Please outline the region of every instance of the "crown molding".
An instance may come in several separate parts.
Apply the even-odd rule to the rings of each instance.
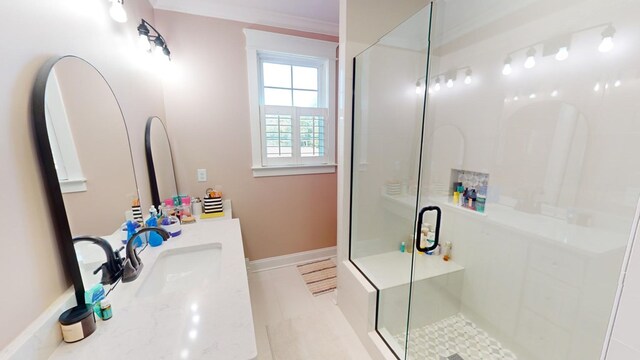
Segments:
[[[338,36],[338,23],[333,23],[316,19],[296,16],[261,9],[225,4],[210,1],[194,0],[189,1],[185,0],[181,1],[161,0],[149,0],[151,4],[155,9],[171,11],[203,16],[219,18],[254,24],[270,26],[314,33]]]

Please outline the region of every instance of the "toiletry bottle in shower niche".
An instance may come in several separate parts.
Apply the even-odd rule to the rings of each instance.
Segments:
[[[443,256],[443,260],[445,261],[449,261],[451,259],[452,247],[452,243],[448,241],[447,242],[446,241],[442,247]]]

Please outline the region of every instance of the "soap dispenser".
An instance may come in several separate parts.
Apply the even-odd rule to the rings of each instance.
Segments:
[[[159,246],[163,244],[163,238],[158,233],[154,232],[150,232],[148,235],[148,242],[150,246],[155,247]],[[154,206],[152,205],[149,210],[149,217],[146,221],[147,227],[158,227],[157,216],[157,212]]]

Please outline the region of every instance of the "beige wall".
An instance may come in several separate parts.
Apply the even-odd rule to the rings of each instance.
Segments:
[[[11,210],[0,219],[0,226],[3,230],[0,239],[0,287],[2,291],[0,298],[0,316],[3,324],[0,328],[0,348],[4,347],[32,321],[69,286],[63,271],[51,224],[30,129],[29,99],[36,72],[47,59],[56,55],[73,54],[83,57],[96,66],[111,84],[121,104],[132,134],[132,145],[134,149],[134,162],[138,169],[144,169],[145,163],[143,148],[145,120],[151,114],[164,115],[161,86],[158,76],[150,71],[148,64],[137,54],[135,24],[142,16],[153,23],[153,11],[146,0],[128,0],[126,5],[130,21],[126,24],[117,24],[109,18],[107,0],[82,0],[48,1],[24,0],[16,2],[0,2],[0,32],[4,34],[0,48],[3,54],[0,76],[3,80],[0,84],[0,165],[2,172],[0,179],[0,201]],[[149,204],[148,183],[145,171],[138,171],[137,175],[144,203]]]
[[[252,172],[246,55],[243,28],[248,27],[268,30],[268,28],[237,22],[164,11],[156,11],[157,24],[165,31],[173,53],[172,70],[165,78],[165,101],[168,129],[173,146],[180,192],[201,196],[207,187],[220,184],[225,197],[232,200],[234,216],[241,220],[246,256],[253,260],[332,246],[336,245],[336,174],[253,178]],[[208,182],[199,183],[196,179],[197,168],[207,168]],[[328,40],[337,41],[336,37],[298,34]],[[287,30],[271,29],[275,31],[293,33]]]

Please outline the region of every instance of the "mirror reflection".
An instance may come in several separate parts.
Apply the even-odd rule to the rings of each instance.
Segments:
[[[171,199],[179,194],[175,176],[173,158],[167,129],[162,119],[156,116],[148,119],[146,127],[145,137],[145,141],[147,164],[149,175],[152,199],[154,205],[159,206],[165,199]]]
[[[139,198],[126,125],[119,105],[109,85],[103,77],[91,64],[77,57],[64,57],[54,65],[47,80],[45,94],[45,114],[49,140],[72,237],[91,235],[103,237],[113,234],[119,240],[126,212],[130,211]],[[105,253],[101,248],[88,242],[75,243],[76,253],[86,289],[100,281],[102,273],[92,274],[105,260]]]
[[[516,210],[531,213],[537,213],[557,217],[561,214],[559,210],[573,207],[577,200],[589,129],[585,117],[575,106],[559,101],[537,102],[520,109],[507,119],[498,150],[498,165],[495,172],[497,181],[504,183],[502,193]],[[510,178],[515,181],[505,181]]]

